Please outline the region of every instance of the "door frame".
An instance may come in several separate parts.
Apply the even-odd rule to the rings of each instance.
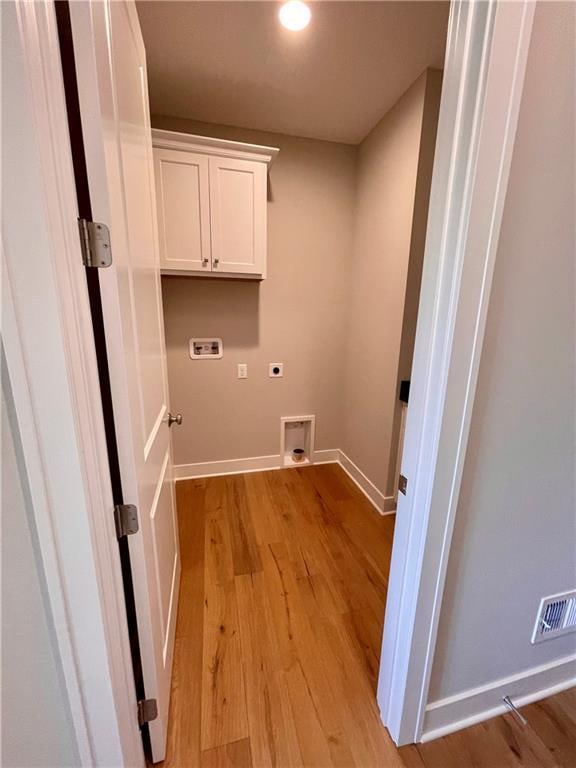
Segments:
[[[31,116],[21,128],[21,142],[6,145],[7,151],[19,152],[20,177],[10,180],[16,199],[20,200],[27,228],[34,234],[26,238],[25,226],[5,227],[2,237],[2,341],[22,446],[47,593],[73,728],[82,766],[144,766],[145,758],[140,733],[120,561],[113,514],[114,509],[90,307],[77,223],[78,211],[54,4],[14,1],[24,73],[24,85],[16,84],[24,110]]]
[[[535,6],[530,0],[475,2],[452,0],[428,219],[424,262],[401,473],[408,479],[407,496],[399,496],[378,685],[378,698],[382,719],[398,746],[425,740],[425,714],[452,535],[466,452],[498,241],[516,131]]]
[[[467,442],[500,223],[515,133],[534,8],[532,1],[472,3],[453,0],[451,10],[413,372],[402,469],[408,478],[408,496],[400,500],[396,526],[406,520],[406,537],[395,540],[378,695],[383,720],[397,744],[420,741],[453,524]],[[43,525],[39,527],[42,554],[50,563],[48,587],[56,618],[83,765],[120,764],[108,755],[122,756],[123,765],[138,766],[145,764],[136,719],[136,706],[118,550],[112,519],[112,498],[88,300],[76,224],[77,211],[53,3],[35,4],[15,0],[34,116],[33,135],[41,154],[44,212],[50,227],[49,261],[55,313],[44,322],[65,348],[65,367],[56,369],[73,413],[74,430],[57,433],[33,383],[46,375],[31,351],[37,327],[24,308],[47,286],[31,283],[15,258],[7,254],[15,317],[2,328],[6,348],[15,350],[20,342],[26,358],[18,367],[14,350],[7,355],[9,374],[21,377],[24,394],[17,404],[18,417],[26,427],[25,452],[38,457],[38,490],[70,480],[47,460],[54,447],[70,452],[70,461],[78,463],[81,493],[57,509],[48,498]],[[58,519],[71,505],[89,528],[89,538],[74,541]],[[85,587],[91,587],[91,600],[79,600],[77,552],[81,547],[86,563]],[[98,637],[85,638],[86,611],[99,619]]]
[[[118,3],[111,0],[92,0],[84,3],[69,2],[69,19],[76,77],[73,89],[78,99],[78,131],[83,143],[87,191],[93,218],[109,227],[111,233],[113,265],[97,272],[101,340],[106,349],[106,360],[109,371],[109,413],[112,420],[123,501],[139,504],[139,535],[127,537],[131,576],[125,583],[126,603],[134,605],[134,632],[138,637],[139,652],[133,654],[133,665],[140,664],[142,697],[156,701],[156,716],[143,726],[147,758],[159,761],[163,759],[166,743],[181,567],[169,427],[169,398],[161,288],[153,162],[145,60],[139,58],[137,76],[143,97],[143,137],[149,140],[137,148],[145,153],[143,191],[151,247],[149,253],[154,305],[147,308],[158,325],[157,373],[162,390],[149,425],[144,418],[145,400],[139,388],[147,383],[138,341],[140,330],[134,317],[138,278],[133,240],[139,230],[129,231],[129,202],[123,165],[131,150],[130,132],[123,123],[118,102],[123,73],[115,56],[116,45],[132,44],[145,56],[135,2]],[[163,610],[160,576],[162,562],[155,533],[163,504],[169,511],[164,521],[174,536],[174,559],[165,573],[170,582],[169,598]],[[159,474],[150,474],[155,466]]]

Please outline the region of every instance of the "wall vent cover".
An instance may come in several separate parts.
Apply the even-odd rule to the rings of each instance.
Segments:
[[[542,598],[532,638],[532,643],[536,643],[576,631],[576,590]]]

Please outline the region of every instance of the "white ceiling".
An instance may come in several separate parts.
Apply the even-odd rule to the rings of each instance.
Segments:
[[[137,3],[147,54],[151,107],[153,113],[355,144],[362,139],[426,67],[442,68],[443,63],[449,3],[432,1],[312,2],[312,22],[303,32],[289,32],[281,27],[277,18],[280,2],[210,1],[194,2],[148,0]]]

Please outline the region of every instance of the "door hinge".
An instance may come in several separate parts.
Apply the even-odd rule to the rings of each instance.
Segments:
[[[404,475],[400,474],[399,478],[398,487],[399,492],[403,494],[404,495],[406,495],[407,489],[407,485],[408,481],[406,477]]]
[[[141,726],[156,719],[158,715],[157,699],[146,699],[137,701],[138,723]]]
[[[89,267],[100,268],[109,267],[112,263],[112,257],[109,228],[106,225],[98,222],[91,222],[79,217],[78,221],[83,262],[85,266]]]
[[[114,514],[117,538],[119,539],[137,532],[139,528],[137,506],[130,504],[122,504],[114,506]]]

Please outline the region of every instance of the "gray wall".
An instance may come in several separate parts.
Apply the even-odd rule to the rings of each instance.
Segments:
[[[313,413],[317,416],[316,449],[338,448],[340,441],[347,273],[351,251],[355,173],[355,147],[344,145],[154,116],[155,127],[278,146],[281,150],[270,171],[271,200],[268,205],[268,277],[263,282],[183,277],[162,278],[171,408],[184,414],[183,427],[173,431],[174,462],[178,464],[279,454],[280,417]],[[221,360],[193,361],[188,356],[188,339],[192,337],[222,336],[225,354]],[[284,379],[269,379],[268,362],[284,362]],[[248,363],[248,379],[236,379],[236,363]]]
[[[2,710],[1,764],[6,768],[17,768],[77,766],[79,761],[51,614],[37,540],[34,518],[9,385],[4,370],[2,380],[1,424],[2,469],[1,488],[2,518],[1,532],[2,550],[2,623],[1,688]]]
[[[271,198],[268,207],[268,278],[262,282],[183,277],[163,277],[163,294],[171,408],[184,414],[184,425],[173,433],[174,462],[180,464],[278,454],[280,417],[314,412],[317,418],[316,450],[343,448],[380,489],[385,491],[396,402],[396,391],[409,257],[415,259],[418,274],[409,292],[412,297],[419,286],[418,248],[422,248],[425,218],[419,217],[413,231],[417,174],[422,165],[420,154],[422,126],[432,134],[432,140],[424,143],[430,168],[422,175],[428,190],[440,87],[439,73],[423,74],[359,147],[202,123],[172,117],[152,116],[153,127],[278,146],[281,150],[270,171]],[[190,361],[187,341],[194,336],[222,336],[225,356],[219,361]],[[285,362],[284,379],[268,379],[268,362]],[[248,363],[248,380],[236,379],[236,364]]]
[[[576,571],[575,426],[575,175],[574,95],[576,88],[574,51],[575,5],[571,3],[540,3],[537,7],[496,264],[472,423],[448,572],[429,698],[432,702],[563,657],[576,650],[575,634],[534,645],[529,644],[540,597],[574,588]]]
[[[402,349],[403,375],[409,379],[412,357],[422,264],[435,137],[441,85],[440,72],[426,71],[408,90],[379,122],[360,145],[358,153],[353,256],[349,277],[347,314],[345,386],[343,408],[345,417],[341,448],[383,493],[393,494],[395,478],[389,475],[389,464],[394,467],[399,425],[397,382]],[[412,267],[408,283],[409,261]],[[416,211],[417,192],[420,205]]]

